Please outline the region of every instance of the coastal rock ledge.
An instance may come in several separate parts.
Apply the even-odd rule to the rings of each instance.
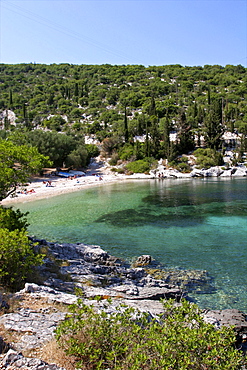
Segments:
[[[24,357],[21,353],[27,350],[34,350],[40,348],[53,338],[55,329],[60,321],[65,319],[66,314],[55,303],[69,305],[77,302],[78,297],[75,293],[76,288],[79,288],[80,296],[84,303],[89,305],[97,304],[97,309],[105,309],[105,299],[112,298],[111,302],[107,309],[107,313],[116,312],[116,308],[121,304],[146,312],[153,318],[164,312],[163,305],[160,300],[172,298],[179,302],[181,298],[186,296],[186,292],[174,283],[168,283],[163,279],[157,279],[148,273],[152,267],[157,270],[157,265],[151,256],[146,255],[138,258],[135,263],[131,264],[110,255],[98,246],[82,244],[69,244],[49,243],[44,240],[32,240],[39,243],[36,248],[45,252],[44,264],[40,267],[39,272],[43,279],[42,285],[31,283],[26,283],[24,289],[14,294],[21,303],[26,299],[29,303],[28,307],[20,307],[16,312],[6,314],[0,317],[0,325],[6,329],[19,334],[15,342],[2,345],[2,355],[0,355],[0,368],[34,370],[42,369],[49,370],[64,370],[55,364],[48,364],[39,359]],[[225,325],[235,325],[239,343],[247,334],[247,325],[246,316],[238,310],[225,310],[221,311],[204,311],[204,320],[211,323],[218,327]],[[97,296],[97,301],[91,299]],[[39,299],[42,303],[37,306]]]

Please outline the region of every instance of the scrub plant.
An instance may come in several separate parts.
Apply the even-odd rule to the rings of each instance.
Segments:
[[[228,370],[239,370],[243,364],[243,358],[240,352],[234,347],[235,337],[233,328],[224,327],[217,331],[213,325],[204,322],[197,306],[184,300],[178,305],[171,301],[164,302],[165,314],[151,320],[148,315],[120,305],[113,313],[106,313],[110,312],[108,304],[98,307],[94,305],[89,306],[84,304],[82,300],[78,300],[78,304],[71,306],[70,313],[65,321],[60,324],[56,332],[56,338],[60,347],[73,359],[75,367],[84,370],[104,370],[108,369],[121,370],[177,370]]]
[[[27,276],[32,271],[33,267],[39,265],[43,263],[43,256],[40,254],[36,254],[32,244],[29,240],[27,234],[25,230],[17,230],[10,231],[6,228],[0,228],[0,285],[5,288],[15,291],[22,287]]]
[[[0,228],[6,228],[10,231],[12,231],[16,229],[20,230],[23,229],[27,230],[27,228],[29,225],[27,221],[26,217],[29,213],[22,213],[19,209],[13,210],[12,207],[5,208],[5,207],[0,206]]]

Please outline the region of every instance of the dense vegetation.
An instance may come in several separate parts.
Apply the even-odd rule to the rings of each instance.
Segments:
[[[13,141],[0,139],[0,201],[4,199],[15,192],[17,187],[27,181],[30,175],[38,173],[44,166],[51,163],[48,158],[38,152],[37,148],[32,146],[24,145],[17,145],[12,142]]]
[[[33,267],[43,263],[43,256],[35,251],[35,247],[28,237],[27,230],[28,223],[25,217],[26,215],[17,210],[16,211],[11,208],[5,208],[0,206],[0,286],[5,290],[15,291],[23,287],[27,277],[32,273],[33,275]]]
[[[184,300],[180,306],[174,305],[173,301],[164,302],[165,314],[157,320],[150,320],[147,314],[138,314],[128,307],[121,307],[114,313],[107,313],[107,305],[94,308],[86,305],[79,300],[78,304],[70,308],[71,313],[65,321],[61,323],[57,330],[57,339],[60,345],[71,358],[72,368],[79,368],[85,370],[99,370],[103,369],[120,370],[157,370],[161,369],[172,370],[205,370],[234,370],[241,369],[244,362],[243,354],[235,348],[235,337],[233,329],[224,327],[217,331],[212,324],[205,323],[197,306]]]
[[[61,64],[57,65],[27,64],[8,65],[0,64],[0,83],[1,87],[0,104],[3,127],[8,130],[14,129],[10,111],[15,113],[18,126],[30,131],[34,129],[51,130],[53,135],[48,136],[50,152],[56,147],[54,140],[64,140],[63,144],[66,148],[64,155],[53,159],[55,164],[87,164],[91,155],[90,148],[86,148],[84,141],[85,135],[92,136],[101,142],[105,155],[116,160],[142,160],[148,157],[175,159],[180,154],[185,154],[202,145],[214,150],[222,149],[222,135],[225,131],[238,132],[243,134],[239,148],[240,152],[246,151],[247,117],[247,79],[246,68],[240,65],[184,67],[180,65],[156,66],[145,67],[141,65],[116,66],[112,65],[79,65]],[[28,136],[28,140],[36,143],[47,141],[39,132]],[[170,133],[177,132],[177,139],[174,143],[170,139]],[[40,143],[41,152],[47,155],[48,150]],[[134,140],[137,136],[143,138],[142,142]],[[63,133],[63,139],[54,133]]]

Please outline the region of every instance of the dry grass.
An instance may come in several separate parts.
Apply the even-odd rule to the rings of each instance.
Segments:
[[[50,312],[58,311],[67,312],[69,306],[62,304],[56,303],[52,303],[48,302],[46,298],[39,297],[37,298],[32,296],[28,294],[24,294],[18,298],[13,295],[8,295],[6,294],[4,298],[8,303],[10,307],[7,311],[7,309],[2,310],[0,314],[4,315],[3,314],[12,312],[16,312],[18,308],[30,308],[35,311],[39,312],[47,308]],[[24,356],[28,357],[39,358],[48,363],[54,363],[59,366],[63,367],[67,370],[74,370],[75,368],[71,362],[71,359],[60,349],[54,338],[54,340],[46,344],[42,347],[31,350],[27,350],[22,352]],[[4,325],[0,325],[0,337],[2,337],[5,343],[9,345],[14,348],[15,344],[19,342],[24,333],[22,331],[21,333],[11,330],[5,329]]]
[[[53,340],[47,343],[41,348],[39,349],[37,353],[37,357],[50,364],[53,363],[68,370],[75,370],[75,366],[73,361],[73,357],[69,356],[68,357],[65,353],[59,346],[55,339],[53,339]]]
[[[26,294],[20,298],[19,303],[19,307],[24,308],[30,308],[38,312],[48,308],[50,312],[51,311],[57,310],[63,312],[67,312],[68,310],[68,305],[60,303],[50,302],[48,302],[48,299],[44,297],[33,297],[32,295]]]

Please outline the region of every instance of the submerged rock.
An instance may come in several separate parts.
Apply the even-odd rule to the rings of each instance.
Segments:
[[[152,257],[149,255],[143,255],[141,256],[140,256],[132,263],[133,267],[138,267],[150,265],[152,262]]]
[[[210,294],[215,292],[215,289],[213,285],[213,278],[209,275],[207,271],[203,270],[193,270],[175,269],[159,268],[151,269],[147,268],[146,271],[156,279],[161,279],[168,284],[173,285],[177,285],[181,289],[189,293],[193,291],[199,294]]]

